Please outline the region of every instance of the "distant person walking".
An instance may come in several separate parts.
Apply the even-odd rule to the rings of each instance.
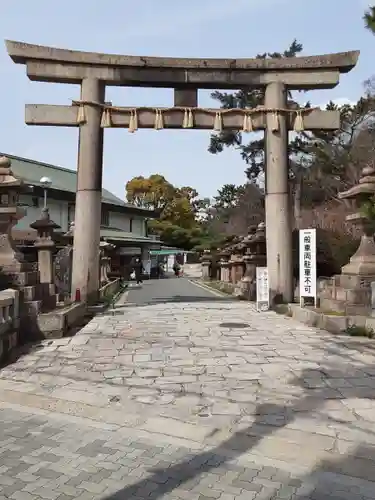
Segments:
[[[135,260],[133,267],[137,284],[139,284],[143,283],[142,278],[142,274],[144,271],[143,265],[141,259],[137,257]]]

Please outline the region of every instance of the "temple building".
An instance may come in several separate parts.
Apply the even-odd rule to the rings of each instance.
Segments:
[[[77,172],[72,170],[8,154],[0,151],[0,156],[6,156],[12,161],[12,170],[15,176],[23,180],[28,187],[28,192],[20,196],[20,203],[27,211],[26,216],[18,222],[13,231],[13,237],[17,245],[27,254],[34,251],[33,246],[37,233],[29,225],[39,218],[44,204],[44,188],[41,181],[43,177],[49,179],[52,183],[46,188],[47,202],[51,219],[61,227],[56,230],[57,248],[65,244],[64,235],[75,218],[75,205],[77,178]],[[150,259],[149,251],[161,248],[157,236],[147,234],[147,219],[157,218],[154,212],[126,203],[103,187],[102,192],[101,226],[100,233],[101,240],[115,244],[117,248],[113,264],[119,268],[127,265],[134,255],[141,256],[146,268]]]

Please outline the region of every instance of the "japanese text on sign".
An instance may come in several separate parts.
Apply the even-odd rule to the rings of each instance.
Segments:
[[[311,297],[316,298],[316,230],[314,229],[299,230],[299,261],[300,297]]]
[[[269,292],[268,273],[268,269],[265,267],[256,267],[256,305],[257,311],[264,311],[269,309]]]

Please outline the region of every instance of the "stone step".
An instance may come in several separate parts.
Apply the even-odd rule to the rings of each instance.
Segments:
[[[41,313],[42,311],[42,300],[33,300],[31,301],[25,301],[20,307],[20,315],[23,316],[35,316]]]
[[[363,316],[368,315],[371,311],[371,307],[363,304],[350,304],[344,300],[339,300],[332,298],[320,297],[320,309],[324,311],[335,311],[340,313],[344,313],[347,315],[356,315]]]

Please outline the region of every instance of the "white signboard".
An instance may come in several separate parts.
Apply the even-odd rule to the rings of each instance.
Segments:
[[[173,255],[169,255],[167,259],[167,271],[169,271],[174,268],[173,267],[175,260],[175,256]]]
[[[269,308],[269,292],[268,271],[268,267],[256,267],[256,308],[258,312],[263,311],[267,311]]]
[[[149,275],[151,271],[151,260],[149,259],[145,259],[147,260],[143,260],[144,273]]]
[[[314,299],[314,303],[316,306],[316,290],[317,286],[316,271],[316,229],[305,229],[299,231],[299,273],[300,295],[300,304],[303,305],[303,299],[307,297]]]

